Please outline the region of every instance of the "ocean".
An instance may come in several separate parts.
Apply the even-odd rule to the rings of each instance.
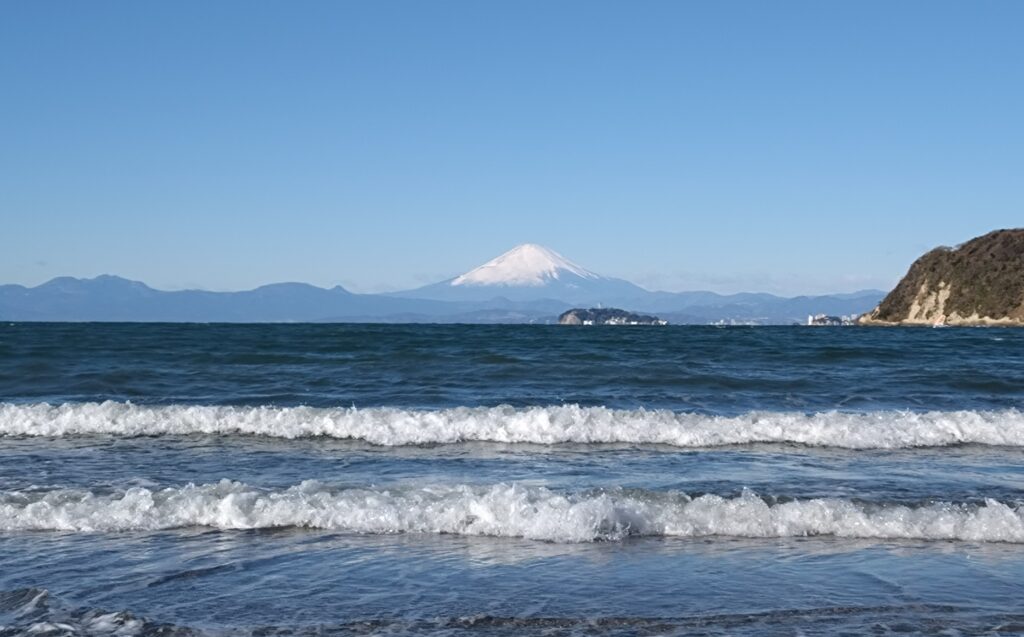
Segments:
[[[54,324],[0,324],[0,635],[657,635],[1024,634],[1024,330],[771,327],[575,327],[545,326]]]

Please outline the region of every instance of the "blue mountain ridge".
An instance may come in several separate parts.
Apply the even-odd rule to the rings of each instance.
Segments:
[[[599,305],[658,314],[674,323],[705,323],[722,320],[749,321],[767,324],[786,324],[804,321],[809,313],[857,314],[872,310],[886,293],[875,289],[849,294],[786,298],[764,293],[719,294],[705,291],[672,293],[647,291],[627,281],[603,278],[581,284],[572,281],[545,287],[469,287],[453,292],[449,281],[402,293],[380,294],[355,294],[339,286],[327,289],[303,283],[277,283],[239,292],[214,292],[199,290],[161,291],[140,282],[104,274],[90,279],[59,277],[32,288],[13,284],[0,285],[0,321],[182,322],[312,322],[509,323],[553,322],[558,314],[573,307]]]

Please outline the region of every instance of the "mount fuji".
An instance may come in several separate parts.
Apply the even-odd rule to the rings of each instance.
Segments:
[[[551,322],[570,307],[616,307],[655,314],[674,323],[738,322],[760,324],[788,324],[805,321],[808,314],[859,314],[875,307],[886,293],[872,289],[852,294],[786,298],[765,294],[742,294],[722,295],[705,291],[681,292],[648,291],[625,280],[602,276],[586,269],[550,249],[534,244],[523,244],[459,276],[410,291],[387,294],[354,294],[340,287],[325,289],[301,283],[278,283],[240,292],[212,292],[200,290],[161,291],[141,283],[106,274],[89,280],[62,276],[37,286],[0,285],[0,321],[140,321],[203,322],[365,322],[508,323]]]
[[[527,243],[518,246],[490,261],[454,278],[413,290],[394,294],[401,297],[445,301],[477,302],[501,298],[512,302],[557,301],[574,304],[609,304],[644,297],[650,292],[625,280],[601,276],[569,260],[553,250],[540,245]]]

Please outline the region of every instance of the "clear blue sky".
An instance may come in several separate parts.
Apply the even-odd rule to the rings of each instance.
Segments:
[[[1024,224],[1024,2],[590,2],[40,2],[0,3],[0,281],[35,285],[57,275],[120,274],[162,288],[242,289],[288,279],[374,292],[412,287],[460,273],[521,242],[539,242],[596,271],[658,289],[760,290],[790,294],[891,286],[919,253],[935,245],[957,243],[992,229]]]

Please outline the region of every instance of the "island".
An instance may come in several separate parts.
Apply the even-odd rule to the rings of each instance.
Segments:
[[[875,309],[857,319],[860,325],[997,326],[1024,326],[1024,229],[1004,229],[989,233],[953,248],[943,247],[933,249],[916,260],[906,275]]]
[[[668,325],[667,321],[654,316],[638,314],[615,308],[591,308],[587,309],[577,308],[566,311],[559,316],[558,323],[562,325]]]

